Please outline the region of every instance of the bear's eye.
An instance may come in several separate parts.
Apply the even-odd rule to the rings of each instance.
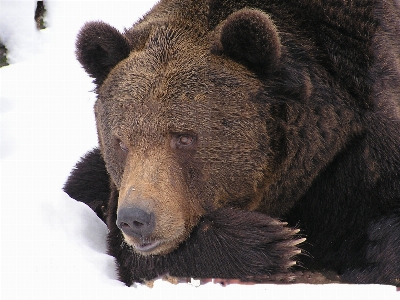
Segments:
[[[185,134],[187,133],[183,134],[174,134],[172,135],[171,144],[171,148],[174,149],[189,150],[193,150],[195,149],[196,141],[196,136],[191,134]]]
[[[179,137],[178,143],[183,146],[187,146],[191,145],[194,141],[194,137],[189,135],[183,135]]]
[[[127,152],[128,152],[128,148],[125,144],[125,143],[120,140],[118,140],[119,145],[122,151]]]

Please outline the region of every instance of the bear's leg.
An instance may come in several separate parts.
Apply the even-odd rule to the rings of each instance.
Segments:
[[[343,281],[355,283],[367,283],[388,284],[400,286],[400,210],[399,210],[378,220],[371,223],[368,230],[368,237],[369,241],[367,246],[366,255],[367,266],[365,268],[352,270],[344,273],[341,277]]]
[[[104,161],[99,148],[95,148],[84,155],[71,172],[63,188],[64,191],[72,198],[86,204],[97,214],[99,218],[105,222],[107,205],[111,193],[110,186],[110,178],[106,169]]]

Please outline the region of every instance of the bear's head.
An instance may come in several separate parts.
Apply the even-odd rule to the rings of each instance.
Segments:
[[[110,177],[118,192],[117,225],[123,233],[126,242],[142,255],[163,255],[169,253],[185,240],[205,213],[225,207],[264,212],[276,217],[287,211],[295,200],[299,198],[318,173],[346,142],[354,127],[350,122],[353,118],[352,110],[347,107],[345,96],[336,91],[323,74],[315,74],[312,51],[304,51],[309,45],[307,41],[295,44],[289,34],[281,32],[268,14],[255,9],[245,8],[234,12],[211,28],[202,9],[185,10],[185,15],[179,9],[165,17],[162,4],[153,16],[149,15],[123,34],[103,22],[88,22],[80,32],[77,42],[77,57],[85,69],[95,80],[98,95],[95,110],[100,148]],[[291,199],[283,203],[282,198]]]

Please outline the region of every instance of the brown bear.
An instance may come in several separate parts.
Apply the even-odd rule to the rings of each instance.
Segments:
[[[116,257],[120,279],[128,285],[164,276],[210,278],[214,277],[258,281],[274,278],[290,281],[298,268],[313,271],[334,271],[342,282],[400,284],[400,42],[399,3],[393,0],[318,1],[270,0],[166,0],[160,2],[138,22],[122,33],[104,22],[90,22],[83,27],[77,38],[77,58],[97,85],[95,111],[100,149],[87,154],[72,173],[64,188],[71,197],[89,204],[109,226],[109,253]]]

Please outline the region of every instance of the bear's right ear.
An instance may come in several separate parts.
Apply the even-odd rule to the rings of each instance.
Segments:
[[[128,56],[131,50],[129,42],[118,30],[106,23],[98,21],[86,23],[79,33],[76,42],[76,55],[78,60],[89,75],[95,79],[94,84],[101,85],[113,67]]]

